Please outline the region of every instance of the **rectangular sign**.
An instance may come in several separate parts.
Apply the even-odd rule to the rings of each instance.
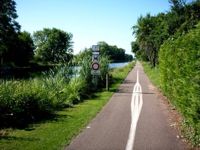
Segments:
[[[95,52],[99,52],[99,45],[92,45],[92,51]]]
[[[92,54],[95,55],[99,55],[99,51],[93,51]]]
[[[92,62],[99,62],[99,55],[92,55]]]
[[[91,74],[94,75],[100,75],[100,70],[91,70]]]
[[[99,45],[92,45],[92,59],[91,70],[91,74],[94,76],[99,76],[100,75],[100,71],[99,56]]]

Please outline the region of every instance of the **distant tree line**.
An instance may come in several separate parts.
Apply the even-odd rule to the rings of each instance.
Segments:
[[[148,61],[154,66],[159,63],[158,62],[158,53],[161,46],[167,39],[172,38],[174,37],[172,36],[179,36],[183,34],[186,34],[190,29],[195,28],[195,26],[200,20],[200,0],[197,0],[187,4],[185,0],[169,0],[171,7],[170,11],[166,13],[160,13],[154,16],[148,14],[145,16],[140,16],[137,21],[137,24],[132,27],[136,40],[131,43],[132,48],[132,52],[136,54],[136,57],[144,60]]]
[[[100,48],[100,53],[105,55],[109,56],[110,60],[113,62],[124,62],[131,61],[133,60],[133,56],[129,54],[126,54],[124,49],[120,48],[118,48],[118,47],[114,45],[115,46],[110,45],[105,42],[102,41],[98,43],[98,44]]]

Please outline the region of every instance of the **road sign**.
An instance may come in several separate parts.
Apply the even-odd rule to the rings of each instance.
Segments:
[[[98,62],[99,60],[99,55],[95,55],[97,54],[93,55],[92,56],[92,62]]]
[[[100,71],[99,58],[99,45],[92,45],[92,63],[91,70],[91,74],[95,76],[96,75],[100,75]]]
[[[94,62],[92,65],[92,69],[95,70],[99,70],[100,65],[99,64],[98,62]]]
[[[95,52],[99,52],[99,45],[92,45],[92,51]]]
[[[92,64],[91,68],[92,68],[91,70],[91,74],[94,75],[100,75],[100,64],[96,61],[95,63],[95,60]]]
[[[92,54],[98,54],[99,56],[99,51],[92,51]]]

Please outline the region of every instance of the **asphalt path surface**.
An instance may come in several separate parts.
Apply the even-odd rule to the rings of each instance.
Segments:
[[[141,64],[137,62],[133,70],[129,73],[127,77],[116,92],[115,92],[110,100],[104,107],[102,110],[88,125],[75,139],[73,139],[70,145],[66,147],[66,150],[133,150],[183,150],[187,149],[185,143],[181,139],[177,138],[178,133],[175,129],[170,126],[168,119],[168,115],[169,115],[153,89],[153,87],[148,78],[144,72]]]

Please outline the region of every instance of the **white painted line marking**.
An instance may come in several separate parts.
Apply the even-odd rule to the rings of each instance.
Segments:
[[[139,81],[139,72],[137,69],[137,80],[135,85],[134,85],[132,98],[131,103],[131,124],[130,129],[129,136],[126,147],[126,150],[132,150],[133,148],[134,143],[135,135],[137,124],[141,111],[143,103],[142,93],[142,89],[140,84]]]

